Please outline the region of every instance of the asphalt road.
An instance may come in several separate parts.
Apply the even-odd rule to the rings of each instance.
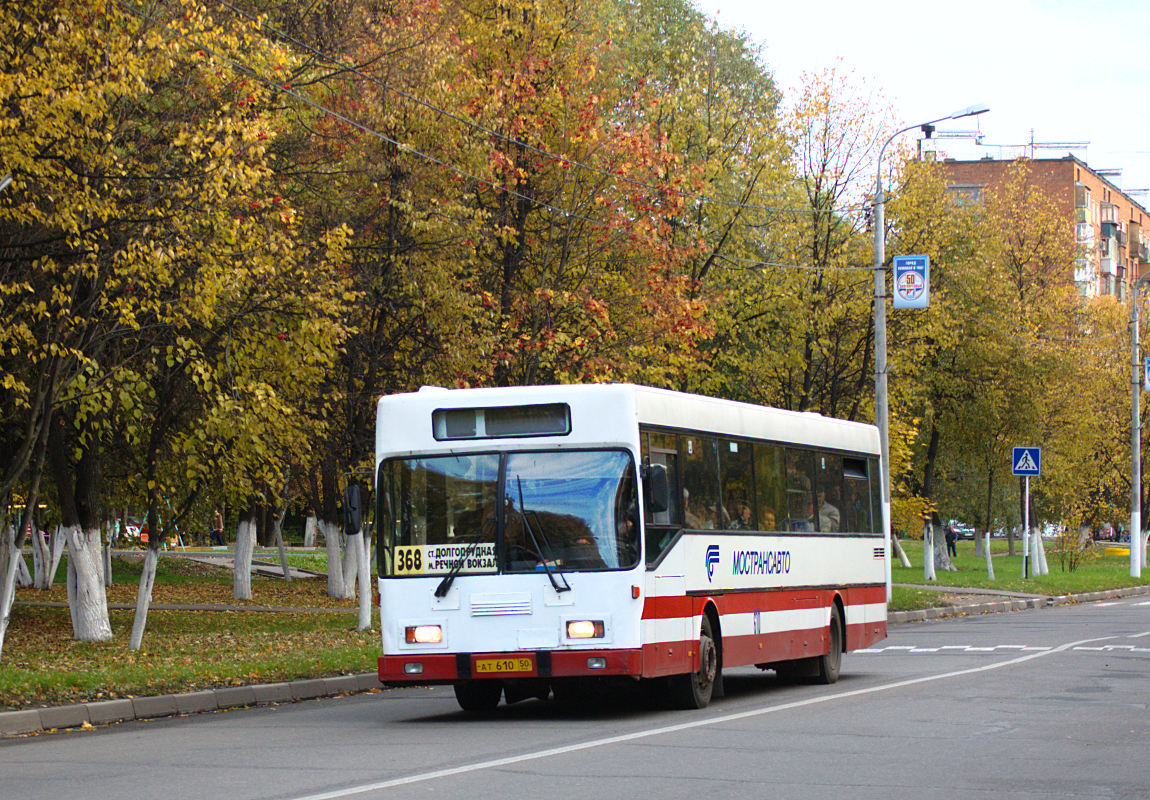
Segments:
[[[1150,601],[1144,597],[899,626],[873,649],[844,656],[843,675],[836,686],[787,686],[754,669],[728,672],[726,696],[701,712],[665,711],[634,701],[564,712],[553,704],[529,700],[478,719],[462,715],[449,688],[412,689],[102,727],[95,730],[0,741],[0,796],[27,800],[75,795],[96,798],[195,798],[333,800],[340,798],[611,798],[947,798],[1091,798],[1148,798],[1150,792]]]

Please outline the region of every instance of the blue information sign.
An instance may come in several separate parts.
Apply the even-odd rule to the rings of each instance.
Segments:
[[[1014,447],[1012,457],[1012,474],[1016,476],[1039,476],[1041,471],[1041,447]]]
[[[913,256],[896,256],[893,260],[894,285],[893,308],[929,308],[930,281],[929,270],[929,256],[917,255]]]

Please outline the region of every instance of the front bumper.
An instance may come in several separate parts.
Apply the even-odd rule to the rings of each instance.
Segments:
[[[392,684],[434,684],[476,679],[510,679],[611,676],[641,676],[643,659],[641,650],[540,650],[489,653],[419,654],[383,656],[378,659],[378,674],[381,682]]]

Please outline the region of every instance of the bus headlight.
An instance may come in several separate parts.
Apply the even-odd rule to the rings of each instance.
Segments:
[[[442,629],[440,625],[419,625],[405,627],[405,642],[411,644],[434,644],[441,643],[443,639]]]
[[[580,639],[603,638],[605,634],[605,628],[603,620],[571,620],[566,623],[566,634],[568,639]]]

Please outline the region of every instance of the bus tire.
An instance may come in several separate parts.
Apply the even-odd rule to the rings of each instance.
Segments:
[[[835,683],[838,679],[840,671],[843,649],[843,621],[837,604],[832,604],[829,631],[829,648],[827,653],[815,659],[816,670],[813,679],[814,683],[826,685]]]
[[[489,712],[496,708],[500,700],[503,690],[502,683],[497,680],[468,680],[454,683],[454,691],[458,703],[464,711],[475,713]]]
[[[672,677],[672,698],[676,707],[686,709],[701,709],[708,705],[712,697],[720,672],[718,644],[714,636],[710,616],[704,612],[701,621],[701,628],[699,646],[699,669],[695,672]]]

